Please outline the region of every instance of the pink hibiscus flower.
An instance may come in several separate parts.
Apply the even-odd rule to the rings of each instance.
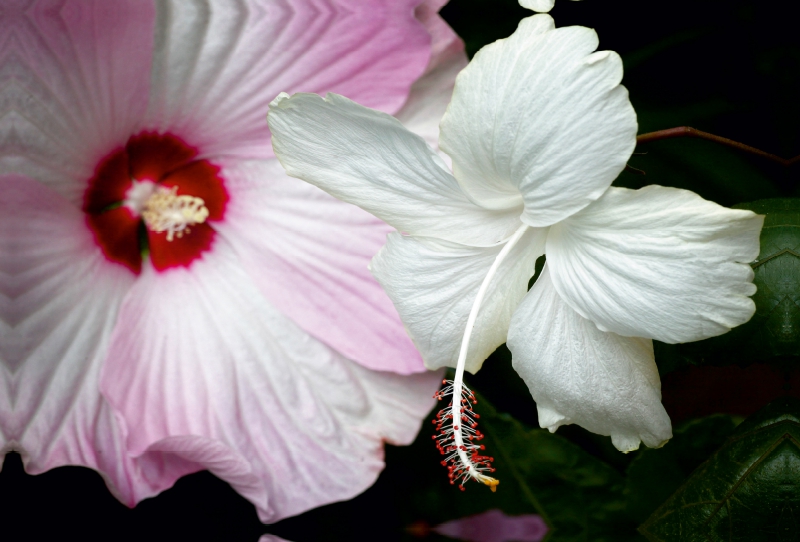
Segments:
[[[409,443],[416,434],[442,376],[426,372],[392,305],[366,268],[391,229],[365,212],[285,174],[272,152],[266,118],[269,103],[280,91],[336,92],[395,115],[433,143],[458,70],[466,64],[462,44],[436,13],[445,0],[243,0],[239,2],[110,0],[20,2],[4,2],[0,19],[1,50],[0,191],[0,444],[23,455],[27,471],[36,474],[61,465],[82,465],[98,470],[118,498],[130,506],[171,486],[178,477],[207,468],[255,504],[262,521],[274,521],[329,502],[350,498],[372,484],[383,466],[383,442]]]

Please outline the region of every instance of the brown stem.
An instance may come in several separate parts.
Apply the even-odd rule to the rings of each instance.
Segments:
[[[745,144],[726,138],[698,130],[690,127],[683,126],[674,128],[647,133],[637,136],[637,143],[641,144],[653,141],[678,137],[691,137],[705,139],[768,159],[788,167],[800,161],[800,155],[790,159],[786,159]]]

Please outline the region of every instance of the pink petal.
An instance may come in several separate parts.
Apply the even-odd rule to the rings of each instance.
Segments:
[[[544,539],[548,529],[546,524],[541,516],[532,514],[517,516],[507,516],[501,510],[494,509],[479,514],[447,522],[433,528],[435,532],[448,537],[469,542],[538,542]]]
[[[2,388],[14,408],[5,407],[0,410],[0,432],[5,437],[4,448],[21,451],[28,473],[37,474],[62,465],[80,465],[99,470],[115,495],[129,505],[169,487],[178,476],[199,468],[178,461],[151,456],[135,462],[124,450],[124,438],[110,408],[100,395],[98,385],[100,366],[119,305],[134,280],[129,270],[105,261],[83,221],[83,214],[57,193],[32,180],[7,176],[0,183],[3,198],[0,208],[0,244],[4,251],[1,280],[7,303],[3,305],[2,319],[10,325],[2,330]]]
[[[101,388],[127,429],[127,447],[133,455],[156,452],[172,455],[207,469],[227,482],[255,504],[263,521],[274,521],[330,502],[351,498],[373,483],[383,466],[383,442],[408,443],[414,438],[422,418],[434,404],[431,396],[442,376],[434,372],[406,377],[371,371],[349,361],[306,334],[267,302],[235,260],[230,247],[220,238],[213,255],[196,261],[190,269],[178,268],[157,275],[148,265],[124,302],[104,365]]]
[[[154,67],[150,109],[147,118],[150,126],[162,130],[171,130],[200,148],[206,156],[221,154],[258,158],[272,155],[266,119],[269,102],[280,92],[338,92],[371,107],[390,112],[396,112],[406,99],[411,85],[422,73],[429,60],[431,37],[413,14],[420,0],[301,0],[290,2],[163,2],[158,4],[157,40],[163,45]]]
[[[236,187],[235,197],[231,197],[226,220],[217,226],[236,251],[238,256],[265,297],[306,331],[351,359],[369,368],[407,374],[425,370],[420,357],[404,328],[393,305],[367,268],[370,260],[383,245],[391,228],[363,210],[335,199],[314,186],[287,176],[276,159],[225,169],[224,174]]]
[[[421,136],[434,148],[438,148],[439,130],[439,123],[451,99],[456,76],[468,63],[463,42],[437,13],[446,0],[428,0],[417,8],[416,14],[432,35],[432,55],[426,71],[421,78],[414,83],[407,101],[396,116],[408,129]],[[439,153],[444,159],[449,162],[449,156]]]
[[[17,129],[20,133],[21,172],[28,173],[52,186],[79,206],[89,178],[100,158],[116,147],[123,145],[136,128],[146,110],[153,48],[154,9],[152,3],[138,0],[93,0],[69,2],[43,0],[34,3],[24,11],[11,9],[8,14],[19,38],[19,62],[15,64],[15,77],[25,98],[16,102],[21,109]]]
[[[234,193],[225,222],[218,227],[227,237],[264,295],[305,330],[346,356],[368,368],[408,374],[425,370],[420,357],[404,329],[393,305],[367,269],[370,260],[385,243],[385,235],[393,229],[356,207],[336,200],[315,187],[287,176],[275,161],[232,167],[226,170],[226,180]],[[416,14],[433,36],[433,55],[425,74],[413,86],[408,100],[397,117],[435,146],[438,140],[438,124],[449,101],[456,75],[467,63],[462,42],[438,15],[443,0],[428,0],[416,8]]]

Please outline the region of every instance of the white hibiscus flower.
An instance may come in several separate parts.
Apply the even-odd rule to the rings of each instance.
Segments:
[[[493,487],[497,482],[486,475],[490,459],[480,454],[471,406],[473,396],[462,385],[463,369],[476,372],[488,355],[508,339],[514,364],[538,404],[540,425],[552,430],[572,422],[610,437],[620,451],[662,444],[671,437],[671,422],[660,401],[660,384],[651,339],[674,343],[713,337],[747,321],[754,311],[751,262],[758,253],[762,217],[748,211],[726,209],[685,190],[652,186],[637,190],[610,187],[636,146],[637,119],[622,85],[622,62],[615,52],[595,52],[598,41],[595,31],[580,27],[556,28],[550,15],[537,15],[524,19],[513,36],[485,47],[458,77],[452,100],[441,124],[440,147],[452,161],[452,173],[438,154],[393,118],[332,94],[323,99],[313,94],[282,95],[273,102],[269,116],[275,152],[288,172],[371,212],[397,229],[373,261],[371,269],[391,298],[428,367],[456,366],[455,380],[444,391],[462,399],[440,413],[440,447],[448,456],[453,481],[475,478]],[[537,258],[546,252],[547,265],[529,293],[528,286]]]

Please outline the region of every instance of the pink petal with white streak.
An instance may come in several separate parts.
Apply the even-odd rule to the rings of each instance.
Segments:
[[[367,268],[370,260],[382,247],[391,228],[360,208],[340,201],[311,185],[287,176],[276,159],[242,164],[224,169],[226,177],[233,180],[236,190],[227,210],[227,219],[216,228],[231,244],[261,293],[302,328],[349,358],[369,368],[407,374],[423,371],[424,367],[417,351],[404,329],[392,303]]]
[[[438,14],[438,10],[445,4],[446,0],[429,0],[417,8],[416,14],[432,35],[432,56],[425,73],[412,87],[408,100],[400,111],[395,115],[409,130],[421,136],[434,148],[438,148],[439,130],[439,123],[446,110],[452,96],[456,76],[468,63],[463,42]],[[445,160],[449,164],[449,156],[439,153]]]
[[[9,299],[3,319],[10,323],[13,341],[3,344],[3,385],[14,408],[0,410],[0,430],[6,438],[5,448],[21,451],[28,473],[37,474],[62,465],[80,465],[98,470],[118,499],[130,505],[170,487],[179,476],[199,469],[180,460],[152,455],[135,462],[125,451],[123,436],[112,412],[99,393],[98,383],[100,368],[119,305],[131,285],[133,277],[129,272],[104,260],[83,223],[83,215],[61,196],[37,182],[19,177],[10,177],[0,181],[3,248],[8,250],[3,266],[3,288]]]
[[[420,0],[308,0],[288,2],[284,0],[232,2],[228,0],[189,2],[174,0],[159,3],[156,36],[159,52],[153,70],[153,82],[148,122],[150,127],[173,131],[200,148],[205,156],[223,154],[251,158],[263,158],[272,155],[266,118],[269,102],[281,92],[338,92],[371,107],[393,113],[403,105],[412,83],[424,72],[430,56],[431,36],[413,15]]]
[[[367,268],[370,260],[383,245],[390,227],[359,208],[339,201],[314,186],[288,176],[276,160],[231,166],[226,172],[233,195],[225,222],[217,227],[234,247],[261,291],[271,302],[308,332],[348,357],[368,368],[407,374],[424,370],[419,354],[404,329],[393,305]],[[437,14],[442,0],[418,6],[417,15],[433,34],[433,55],[426,75],[414,84],[409,100],[398,115],[406,125],[435,146],[438,139],[438,124],[450,98],[456,74],[467,62],[461,41]]]
[[[263,521],[273,521],[334,501],[351,498],[372,484],[383,467],[383,442],[408,443],[414,438],[422,418],[434,404],[431,396],[441,377],[436,372],[405,377],[368,370],[346,359],[301,330],[263,298],[222,238],[214,248],[219,257],[197,260],[190,270],[178,268],[157,275],[148,265],[124,302],[104,367],[101,388],[128,428],[127,448],[135,455],[150,451],[170,452],[210,470],[255,504]]]
[[[132,133],[136,131],[147,108],[153,43],[154,9],[151,3],[138,0],[68,2],[42,1],[35,2],[25,11],[10,11],[20,43],[18,60],[14,63],[15,94],[22,94],[16,101],[18,117],[15,128],[18,154],[21,160],[16,169],[48,184],[74,204],[79,205],[89,179],[100,158],[116,147],[124,144]]]

